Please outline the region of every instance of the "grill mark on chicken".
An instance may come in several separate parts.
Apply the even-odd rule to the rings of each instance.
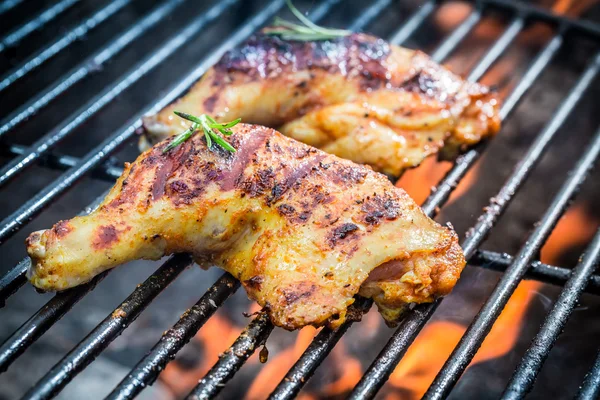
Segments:
[[[283,182],[274,184],[271,195],[267,200],[267,205],[273,204],[280,200],[283,196],[295,183],[304,178],[312,171],[314,171],[314,167],[324,159],[325,155],[319,154],[314,157],[304,162],[288,175]]]
[[[169,151],[163,156],[162,152],[164,147],[155,148],[152,154],[143,161],[147,161],[149,165],[157,165],[157,170],[151,191],[153,200],[155,201],[159,199],[164,195],[166,188],[166,181],[181,165],[182,161],[188,157],[190,153],[189,148],[191,147],[186,143],[184,143]]]
[[[313,295],[313,293],[317,290],[317,286],[313,283],[309,282],[301,282],[292,289],[283,289],[282,292],[285,299],[287,305],[291,305],[295,303],[303,298],[307,298]]]
[[[415,93],[430,98],[445,104],[451,106],[457,103],[470,101],[469,95],[473,96],[473,100],[484,97],[490,93],[489,87],[473,84],[472,93],[467,90],[461,93],[459,90],[464,83],[455,79],[452,73],[448,70],[441,68],[426,55],[417,51],[412,58],[413,70],[413,74],[406,77],[403,81],[392,83],[390,88]],[[403,116],[410,117],[414,111],[406,109]],[[456,95],[449,95],[452,93],[456,93]]]
[[[362,218],[363,222],[370,225],[378,225],[383,218],[389,220],[393,220],[397,218],[401,215],[400,210],[400,204],[386,193],[382,196],[375,194],[372,196],[368,196],[365,200],[361,202],[361,211],[366,214]]]
[[[300,223],[306,223],[311,215],[311,211],[306,208],[299,212],[293,206],[286,204],[282,204],[277,207],[279,214],[287,218],[289,222]]]
[[[112,201],[107,204],[102,206],[105,209],[114,208],[118,208],[125,204],[133,203],[138,193],[139,189],[135,184],[131,185],[130,183],[136,181],[131,177],[136,175],[137,170],[137,166],[126,162],[125,164],[125,168],[121,183],[121,195]]]
[[[263,130],[255,131],[250,135],[245,135],[240,139],[238,143],[231,143],[237,150],[235,153],[233,161],[229,167],[229,169],[219,181],[221,188],[226,191],[230,191],[237,187],[243,176],[243,172],[254,157],[257,149],[264,143],[267,138],[267,133]]]
[[[359,230],[359,228],[356,224],[350,223],[345,223],[333,229],[329,235],[328,242],[331,248],[335,248],[338,243],[351,236],[354,236],[353,233]]]
[[[286,204],[282,204],[278,206],[277,209],[281,215],[288,217],[289,217],[293,216],[296,212],[296,210],[293,206]]]
[[[183,181],[177,181],[177,180],[168,184],[167,195],[171,198],[173,202],[176,206],[183,205],[188,205],[192,203],[195,199],[203,194],[205,190],[203,186],[203,182],[199,181],[196,182],[196,187],[193,188],[191,187]]]
[[[367,174],[365,170],[355,165],[345,165],[333,164],[333,168],[328,168],[327,173],[328,177],[338,184],[342,184],[351,185],[359,183],[363,181]]]
[[[204,106],[206,110],[210,113],[213,113],[215,106],[215,105],[218,100],[220,95],[219,92],[215,92],[212,96],[208,97],[204,102]]]
[[[106,226],[101,226],[97,229],[96,234],[96,238],[93,240],[92,245],[95,250],[100,250],[109,248],[113,244],[119,241],[117,229],[112,225],[108,225]]]
[[[345,76],[361,76],[368,82],[374,79],[386,79],[386,68],[381,64],[390,54],[389,45],[381,39],[359,33],[355,33],[344,37],[323,41],[308,42],[292,41],[285,41],[278,37],[262,34],[253,35],[244,45],[227,52],[215,66],[215,69],[220,76],[234,72],[243,72],[251,79],[272,78],[288,71],[319,69],[341,73]],[[369,87],[368,83],[365,88]]]
[[[69,222],[70,221],[58,221],[53,228],[55,232],[57,238],[62,238],[67,236],[73,229]]]
[[[247,194],[251,197],[255,197],[260,196],[267,192],[271,190],[274,185],[275,174],[272,167],[268,167],[268,168],[260,170],[249,177],[244,179],[240,179],[240,180],[236,187],[241,189]]]

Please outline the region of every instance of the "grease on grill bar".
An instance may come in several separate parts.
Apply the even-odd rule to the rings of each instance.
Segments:
[[[547,265],[533,259],[585,178],[600,150],[600,136],[596,136],[528,242],[514,258],[478,249],[544,153],[552,139],[578,104],[600,69],[599,53],[593,59],[481,217],[462,246],[471,263],[504,272],[502,279],[427,393],[426,398],[443,398],[447,396],[475,353],[515,287],[524,276],[563,286],[560,297],[508,385],[504,398],[522,398],[530,389],[539,370],[582,292],[600,294],[600,277],[593,274],[600,252],[599,232],[575,270]],[[135,122],[118,132],[80,159],[51,151],[62,140],[150,70],[162,63],[185,44],[185,40],[217,21],[236,1],[214,4],[201,18],[191,22],[157,52],[112,85],[79,113],[67,118],[64,124],[28,147],[11,144],[3,151],[15,159],[1,169],[0,185],[35,163],[67,172],[0,223],[0,243],[5,241],[85,176],[89,174],[111,181],[121,170],[104,161],[122,145],[131,140],[140,122]],[[556,31],[505,100],[500,113],[503,119],[508,118],[560,49],[568,33],[582,34],[597,42],[600,38],[600,28],[593,23],[560,17],[525,4],[506,0],[482,0],[468,17],[448,37],[432,55],[439,63],[449,56],[492,9],[512,18],[504,31],[470,72],[469,79],[478,81],[507,50],[521,31],[531,22],[546,23]],[[139,315],[142,310],[192,262],[187,255],[179,255],[171,258],[143,284],[30,390],[26,397],[40,399],[53,397]],[[110,394],[113,399],[131,399],[156,379],[160,371],[240,284],[225,274],[162,338]],[[54,102],[59,96],[96,71],[93,66],[105,64],[182,4],[184,0],[169,0],[158,6],[114,40],[98,50],[71,73],[62,77],[2,121],[0,137]],[[373,398],[383,385],[438,306],[439,302],[416,307],[397,329],[352,392],[350,398]],[[56,295],[36,313],[0,347],[0,370],[4,371],[28,347],[103,279],[103,274],[89,284]],[[264,314],[259,314],[190,394],[190,398],[213,398],[235,374],[254,351],[266,341],[273,328]],[[371,301],[359,299],[353,308],[358,317],[349,319],[338,331],[322,330],[270,396],[276,399],[295,397],[352,323],[371,307]],[[266,22],[283,7],[283,0],[273,0],[229,36],[187,76],[153,105],[136,116],[156,112],[185,92],[226,50],[239,43]],[[126,7],[129,1],[117,0],[108,3],[48,48],[21,64],[1,81],[0,92],[67,49],[75,41]],[[484,143],[461,156],[422,206],[427,214],[433,217],[486,149]],[[2,53],[77,4],[77,0],[62,0],[5,36],[0,47]],[[391,37],[391,43],[402,44],[416,32],[443,2],[426,1]],[[27,264],[25,259],[0,279],[0,305],[24,283]],[[578,397],[584,399],[596,398],[600,392],[600,355],[582,384]],[[393,2],[380,0],[365,9],[360,17],[347,25],[359,30],[381,15]],[[310,15],[315,21],[333,11],[336,0],[322,2]],[[21,7],[17,0],[0,4],[0,15]]]

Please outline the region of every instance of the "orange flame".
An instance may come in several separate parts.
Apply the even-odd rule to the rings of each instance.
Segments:
[[[404,399],[414,399],[421,398],[465,332],[465,327],[456,323],[445,321],[437,321],[427,325],[419,335],[402,360],[390,377],[389,383],[395,387],[406,390]],[[527,309],[526,305],[536,293],[541,284],[534,281],[523,281],[518,287],[474,358],[471,365],[505,355],[512,349],[518,337],[520,329],[520,323]]]
[[[192,340],[198,340],[204,344],[203,349],[202,364],[191,370],[184,369],[176,362],[169,363],[159,377],[163,382],[175,395],[179,397],[188,393],[218,360],[219,354],[229,346],[241,332],[242,328],[234,325],[225,317],[218,312],[209,319]]]
[[[423,395],[465,332],[464,326],[448,321],[436,321],[426,326],[417,338],[391,376],[389,382],[394,387],[403,390],[403,395],[395,393],[393,398],[416,399]],[[522,281],[509,301],[470,365],[506,355],[512,349],[518,339],[523,319],[529,303],[537,293],[543,284],[535,281]],[[599,221],[591,221],[582,205],[575,205],[569,209],[552,233],[542,250],[542,261],[551,264],[559,263],[560,256],[566,249],[588,242],[595,233]]]
[[[558,0],[553,4],[551,8],[554,13],[575,17],[581,15],[593,5],[598,0]]]
[[[541,251],[541,261],[545,263],[557,265],[560,264],[560,256],[565,248],[570,248],[587,243],[594,234],[600,221],[591,220],[582,204],[576,204],[569,208],[565,215],[561,219],[545,244]]]
[[[422,204],[429,195],[431,191],[441,180],[450,169],[453,164],[445,162],[439,162],[433,157],[429,157],[422,162],[418,168],[414,168],[406,171],[395,185],[402,188],[415,200],[416,204]],[[456,199],[463,195],[474,183],[478,175],[478,168],[471,168],[460,182],[451,195],[447,204],[451,204]]]
[[[322,391],[325,397],[336,397],[348,392],[357,384],[361,377],[362,373],[362,369],[360,361],[352,357],[347,354],[344,341],[340,339],[340,341],[333,350],[331,355],[332,359],[332,365],[339,366],[336,371],[341,374],[337,380],[325,386]]]
[[[274,390],[277,385],[284,377],[288,370],[292,367],[295,362],[306,349],[316,334],[316,328],[308,326],[299,331],[295,344],[290,348],[282,350],[279,354],[269,358],[269,360],[255,379],[250,387],[246,397],[248,400],[261,399],[266,398],[269,393]]]

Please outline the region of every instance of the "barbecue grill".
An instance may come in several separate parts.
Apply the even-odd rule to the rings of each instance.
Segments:
[[[200,16],[174,32],[170,38],[128,72],[100,90],[92,100],[27,146],[5,140],[28,119],[47,112],[58,98],[91,76],[144,34],[158,26],[185,1],[165,0],[131,23],[116,39],[95,49],[92,55],[56,82],[32,96],[0,122],[0,136],[7,161],[0,168],[0,188],[33,167],[62,171],[58,177],[0,222],[0,244],[13,236],[87,176],[113,183],[123,170],[109,158],[124,145],[135,140],[141,114],[156,112],[182,95],[225,51],[237,45],[284,9],[284,0],[274,0],[253,8],[237,0],[217,1],[206,6]],[[600,71],[600,52],[592,55],[587,67],[477,221],[461,245],[470,264],[502,271],[503,275],[425,395],[426,399],[440,399],[448,396],[474,356],[519,282],[526,278],[563,286],[559,297],[507,385],[502,398],[511,399],[523,398],[531,389],[541,367],[584,291],[600,295],[600,276],[592,274],[600,258],[600,232],[595,235],[574,269],[538,262],[539,251],[584,182],[600,152],[600,129],[593,138],[523,246],[513,257],[479,248],[543,155],[554,137],[578,104]],[[589,22],[561,17],[526,3],[506,0],[475,1],[473,11],[432,53],[433,60],[443,62],[489,11],[499,13],[510,19],[506,28],[467,76],[477,82],[494,64],[527,26],[536,23],[552,27],[553,34],[503,103],[500,114],[506,120],[564,44],[566,36],[577,35],[600,43],[600,26]],[[75,156],[68,152],[72,134],[102,109],[175,53],[185,50],[187,42],[234,11],[242,22],[211,50],[188,75],[174,78],[174,86],[146,109],[140,110],[125,127],[108,136],[87,154]],[[193,262],[188,254],[173,255],[26,393],[26,399],[47,399],[55,396],[139,316],[148,305]],[[155,381],[165,366],[240,286],[230,274],[224,274],[161,338],[109,395],[110,399],[132,399]],[[442,300],[416,306],[406,316],[350,394],[350,399],[374,398]],[[61,34],[0,78],[0,96],[13,86],[51,67],[55,58],[131,4],[131,0],[112,0],[82,18],[70,31]],[[14,361],[87,294],[103,281],[108,271],[84,285],[57,294],[0,346],[0,372],[6,371]],[[264,314],[258,314],[189,395],[190,399],[215,397],[248,359],[266,341],[274,327]],[[271,399],[294,398],[352,324],[370,309],[371,301],[358,297],[346,321],[337,331],[323,328],[272,393]],[[485,142],[461,155],[421,206],[428,215],[434,218],[458,184],[485,151]],[[61,0],[21,26],[17,26],[1,39],[0,55],[25,42],[54,19],[76,7],[78,0]],[[402,22],[389,41],[400,46],[407,41],[444,1],[423,1],[414,14]],[[26,283],[27,258],[22,260],[0,279],[0,305]],[[393,5],[391,0],[378,0],[369,4],[347,27],[359,31]],[[600,354],[582,383],[577,398],[590,399],[600,397]],[[316,22],[335,11],[341,0],[325,0],[311,8],[310,18]],[[0,16],[24,6],[22,0],[8,0],[0,3]],[[82,212],[86,213],[95,208],[93,203]]]

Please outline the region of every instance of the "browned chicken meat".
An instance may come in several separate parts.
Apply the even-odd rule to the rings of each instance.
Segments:
[[[32,261],[28,275],[31,282],[41,290],[62,290],[88,281],[101,272],[133,259],[158,259],[170,253],[190,252],[203,267],[218,266],[229,272],[241,281],[249,296],[267,309],[274,324],[289,329],[327,324],[334,328],[344,321],[348,307],[357,293],[374,299],[388,322],[394,323],[407,304],[429,302],[450,292],[466,263],[454,232],[428,218],[404,191],[393,186],[386,177],[367,168],[328,154],[284,136],[269,128],[240,124],[226,140],[238,150],[232,154],[216,146],[210,151],[203,136],[199,135],[164,153],[172,138],[144,152],[133,164],[127,164],[124,172],[98,209],[89,215],[59,222],[48,230],[32,233],[27,240],[27,249]]]
[[[196,115],[208,113],[220,121],[241,117],[246,122],[278,128],[283,134],[325,151],[356,162],[370,165],[374,170],[398,177],[404,169],[418,165],[428,155],[438,153],[449,159],[463,149],[497,132],[500,123],[497,98],[484,86],[466,81],[434,62],[425,54],[391,45],[380,39],[364,34],[355,34],[331,40],[311,42],[287,41],[260,32],[240,47],[230,51],[182,98],[156,115],[145,118],[142,148],[182,131],[184,122],[172,115],[174,109]]]

